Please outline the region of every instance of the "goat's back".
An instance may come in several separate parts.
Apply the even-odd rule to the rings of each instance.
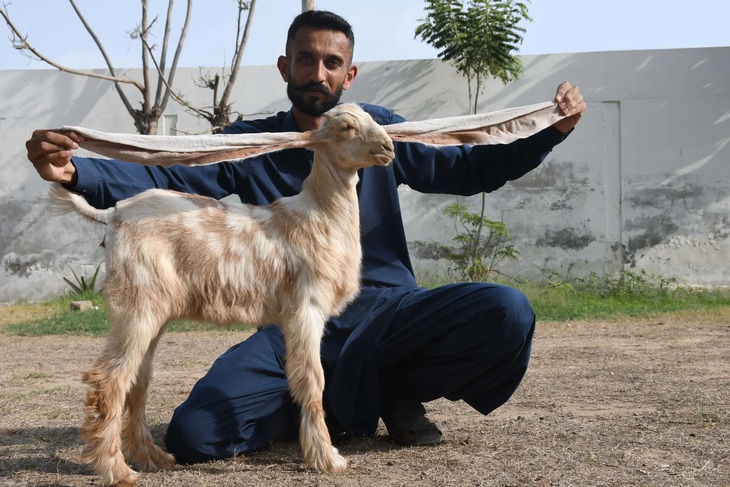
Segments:
[[[118,204],[106,239],[107,261],[107,276],[105,291],[114,308],[128,310],[144,301],[155,315],[165,315],[167,319],[184,317],[224,324],[241,322],[254,324],[278,322],[283,313],[303,302],[312,302],[328,316],[336,315],[354,296],[358,289],[360,259],[359,232],[350,235],[303,201],[307,195],[284,198],[267,207],[244,205],[228,206],[210,198],[162,190],[150,190]]]

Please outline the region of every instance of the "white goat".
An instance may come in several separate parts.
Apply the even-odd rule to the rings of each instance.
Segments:
[[[51,201],[58,212],[78,211],[84,217],[110,226],[105,239],[107,277],[104,286],[111,331],[104,351],[84,380],[89,386],[81,435],[87,444],[82,457],[110,484],[132,486],[139,476],[125,462],[125,456],[144,470],[171,467],[176,460],[156,446],[147,426],[144,412],[154,350],[169,320],[187,318],[223,325],[279,323],[286,342],[286,372],[292,397],[301,408],[300,443],[306,463],[323,472],[340,472],[346,468],[346,461],[332,445],[325,423],[322,402],[324,377],[319,354],[321,337],[327,319],[340,313],[358,292],[361,255],[356,171],[363,167],[389,164],[394,154],[390,132],[394,139],[444,143],[510,141],[533,133],[557,120],[552,104],[543,104],[521,112],[522,122],[516,122],[513,110],[499,123],[471,117],[401,124],[382,128],[357,105],[340,105],[326,114],[319,130],[297,134],[249,134],[245,149],[221,149],[222,155],[212,157],[186,152],[171,156],[172,162],[209,163],[296,147],[309,147],[315,150],[314,165],[299,194],[263,207],[246,205],[230,208],[210,198],[162,190],[149,190],[105,210],[94,209],[83,198],[55,184],[50,191]],[[165,160],[169,154],[155,149],[151,155],[117,143],[98,142],[82,131],[89,139],[81,145],[101,153],[147,164]],[[215,136],[215,144],[227,136]],[[139,141],[149,139],[121,136]]]
[[[172,466],[175,459],[156,446],[145,422],[144,411],[154,349],[169,319],[188,318],[222,325],[279,323],[287,346],[286,372],[292,397],[301,407],[300,441],[306,463],[322,472],[340,472],[346,467],[346,461],[331,444],[322,407],[324,377],[319,354],[321,337],[327,319],[340,313],[358,292],[360,260],[359,213],[355,188],[358,168],[374,165],[387,165],[393,158],[393,143],[384,130],[356,105],[343,105],[329,112],[319,130],[308,133],[304,145],[315,149],[314,166],[299,195],[279,200],[267,207],[244,206],[231,209],[210,198],[161,190],[149,190],[105,210],[94,209],[81,197],[54,184],[51,201],[61,210],[77,210],[85,217],[110,225],[105,240],[107,275],[104,287],[111,327],[105,352],[84,378],[89,386],[82,436],[87,443],[83,458],[111,484],[133,485],[138,475],[126,465],[122,452],[141,468],[154,469]],[[125,405],[129,417],[122,421]]]

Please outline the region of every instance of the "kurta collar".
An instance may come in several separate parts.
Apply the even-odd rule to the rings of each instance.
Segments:
[[[292,109],[290,109],[286,114],[284,118],[282,128],[284,132],[301,132],[301,130],[298,126],[294,117]]]

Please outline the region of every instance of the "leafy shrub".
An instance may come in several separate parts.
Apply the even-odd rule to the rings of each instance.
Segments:
[[[73,282],[69,279],[65,277],[63,279],[70,288],[69,293],[71,296],[80,297],[85,295],[96,294],[96,281],[101,267],[101,263],[97,266],[93,275],[90,279],[83,275],[79,277],[72,268],[68,266],[72,273],[75,280],[75,282]]]
[[[505,260],[517,260],[519,253],[512,243],[510,235],[506,225],[502,222],[491,220],[484,216],[485,204],[485,197],[482,193],[482,207],[480,213],[469,212],[466,205],[458,202],[446,206],[443,212],[454,219],[457,235],[452,239],[455,245],[443,247],[444,254],[453,264],[453,270],[459,273],[460,279],[475,282],[484,282],[493,274],[505,275],[498,270],[498,266]]]

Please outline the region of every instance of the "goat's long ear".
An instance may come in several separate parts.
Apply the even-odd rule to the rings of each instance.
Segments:
[[[79,146],[96,153],[116,159],[147,165],[170,166],[176,164],[191,166],[212,164],[228,160],[238,160],[287,149],[307,147],[313,146],[311,132],[298,133],[293,132],[213,135],[197,136],[155,136],[131,134],[105,133],[81,127],[65,126],[63,130],[73,131],[83,136],[85,140]]]
[[[476,145],[506,144],[518,139],[528,137],[552,125],[564,117],[553,101],[538,104],[513,108],[482,114],[402,123],[384,126],[385,130],[394,141],[417,142],[436,146],[469,144]]]

